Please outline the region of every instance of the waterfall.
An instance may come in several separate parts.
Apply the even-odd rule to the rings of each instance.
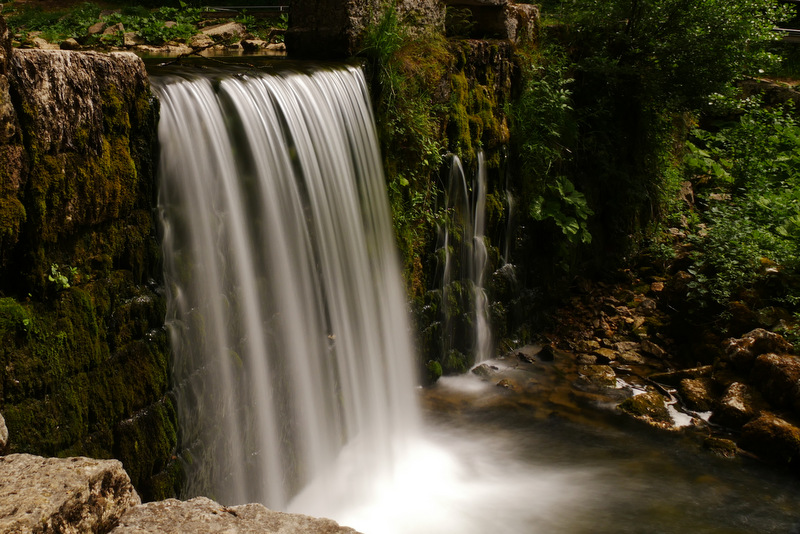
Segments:
[[[484,280],[488,266],[488,253],[485,240],[486,196],[487,179],[483,151],[478,151],[477,168],[469,185],[463,164],[457,155],[452,156],[447,182],[445,204],[448,215],[446,222],[440,226],[438,248],[443,259],[439,278],[441,285],[444,332],[441,352],[446,355],[464,351],[470,353],[470,361],[481,362],[491,357],[492,347],[491,329],[489,324],[488,301],[484,286]],[[469,345],[463,342],[469,338]]]
[[[168,301],[167,321],[174,350],[173,372],[187,479],[184,497],[205,494],[225,503],[259,502],[281,510],[310,483],[321,478],[342,453],[356,457],[366,475],[348,481],[347,494],[368,494],[373,477],[392,468],[407,439],[417,433],[419,410],[415,400],[409,327],[377,142],[364,77],[357,67],[261,72],[161,75],[152,80],[161,104],[160,204]]]

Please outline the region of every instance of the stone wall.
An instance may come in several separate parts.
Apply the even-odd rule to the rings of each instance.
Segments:
[[[11,49],[4,21],[0,17],[0,345],[0,407],[11,435],[10,451],[62,456],[75,455],[121,459],[145,500],[173,495],[179,469],[173,459],[177,439],[176,418],[171,399],[167,396],[169,347],[164,326],[165,300],[161,292],[160,251],[156,237],[154,161],[158,110],[142,62],[135,55]]]

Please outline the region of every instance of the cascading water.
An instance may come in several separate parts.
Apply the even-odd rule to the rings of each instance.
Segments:
[[[371,473],[361,490],[368,493],[370,479],[389,467],[404,439],[415,434],[418,421],[406,311],[377,144],[363,76],[357,68],[342,68],[263,75],[172,76],[153,79],[162,106],[159,132],[162,154],[160,169],[165,271],[169,294],[168,322],[175,351],[174,372],[184,446],[193,460],[188,465],[186,495],[208,494],[225,503],[261,502],[280,509],[304,486],[327,470],[346,444]],[[350,494],[361,491],[351,480]]]
[[[491,329],[489,324],[488,301],[484,285],[484,280],[488,264],[488,253],[485,241],[486,193],[487,180],[483,151],[478,151],[477,168],[470,188],[467,182],[467,175],[458,156],[452,156],[446,192],[445,204],[450,215],[448,222],[441,226],[439,247],[444,258],[441,275],[444,322],[443,354],[462,348],[469,351],[475,363],[491,358],[492,346]],[[470,326],[472,347],[459,347],[457,340],[463,337],[462,328],[456,327],[456,315],[469,314],[469,320],[463,321]],[[457,261],[452,257],[455,250]],[[453,236],[453,229],[458,237]]]
[[[170,329],[174,355],[173,377],[187,478],[184,497],[204,494],[228,504],[259,501],[271,507],[333,518],[368,534],[481,534],[498,531],[505,534],[672,531],[762,532],[790,532],[797,495],[765,480],[762,471],[740,479],[690,463],[669,447],[657,449],[618,431],[575,429],[551,411],[570,396],[544,395],[545,421],[530,420],[531,397],[513,409],[505,390],[471,376],[449,377],[424,394],[429,407],[442,397],[441,415],[431,414],[433,425],[422,422],[415,395],[405,298],[401,288],[381,168],[363,76],[358,69],[341,67],[294,72],[163,76],[153,80],[161,101],[160,200]],[[482,180],[474,186],[471,205],[463,173],[453,181],[463,197],[458,201],[474,230],[462,236],[472,243],[482,242]],[[471,277],[482,271],[478,263],[461,257],[462,265],[472,265]],[[727,477],[729,482],[711,487],[709,481]],[[547,378],[530,377],[532,385]]]

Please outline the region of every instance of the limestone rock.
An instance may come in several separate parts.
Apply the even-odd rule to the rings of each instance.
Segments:
[[[201,33],[193,36],[189,39],[188,45],[194,49],[201,49],[210,47],[215,44],[214,40],[208,35]]]
[[[679,391],[685,404],[689,409],[701,412],[706,412],[711,410],[714,403],[714,391],[715,385],[713,380],[709,378],[685,378],[680,381],[679,387]]]
[[[8,62],[12,52],[11,39],[11,35],[8,29],[4,18],[0,15],[0,78],[6,74]]]
[[[87,35],[91,35],[89,36],[100,34],[103,32],[106,26],[106,22],[100,21],[92,25],[87,29]]]
[[[740,338],[732,338],[727,340],[725,350],[726,357],[740,372],[749,372],[755,360],[759,355],[767,353],[786,353],[791,352],[792,348],[791,344],[778,334],[759,328],[749,332]]]
[[[148,503],[131,509],[122,518],[119,524],[111,533],[116,534],[174,534],[183,533],[226,534],[234,532],[238,534],[296,534],[312,532],[318,534],[340,534],[357,533],[352,528],[340,526],[330,519],[321,519],[300,515],[272,511],[259,504],[252,504],[230,507],[225,507],[205,497],[198,497],[185,502],[174,499]]]
[[[222,40],[226,41],[234,38],[243,36],[246,32],[246,28],[241,24],[237,22],[228,22],[221,24],[207,27],[202,30],[201,33],[215,40]]]
[[[123,46],[127,47],[131,47],[144,44],[146,43],[145,39],[140,36],[134,32],[125,32],[123,38]]]
[[[247,52],[255,52],[267,47],[268,42],[260,39],[246,39],[241,41],[241,45],[243,49]]]
[[[2,414],[0,414],[0,455],[5,454],[8,448],[9,442],[9,433]]]
[[[800,429],[786,421],[772,414],[766,413],[742,427],[742,434],[737,445],[758,455],[764,459],[778,463],[790,464],[796,469],[800,468]]]
[[[76,39],[72,38],[68,38],[60,43],[60,49],[65,50],[76,50],[80,49],[80,43]]]
[[[673,421],[665,405],[664,397],[657,392],[653,391],[634,396],[626,400],[618,406],[623,411],[638,418],[657,426],[672,426]]]
[[[125,33],[125,29],[123,23],[118,23],[107,27],[103,30],[102,35],[116,35]]]
[[[69,534],[104,533],[114,526],[127,509],[139,504],[140,500],[120,462],[116,460],[97,460],[79,457],[67,458],[45,458],[24,454],[14,454],[0,458],[0,523],[0,531],[17,533],[54,532]]]
[[[29,41],[33,44],[34,48],[44,50],[57,50],[61,48],[58,44],[48,42],[48,41],[42,38],[37,36],[30,39]]]
[[[614,371],[610,366],[604,365],[584,365],[579,367],[579,382],[588,385],[602,387],[614,387],[616,384],[616,375]]]
[[[734,382],[728,387],[713,413],[710,420],[714,423],[734,428],[740,427],[755,417],[760,406],[759,398],[757,394],[751,387],[746,384],[738,382]]]
[[[796,413],[800,414],[800,358],[792,355],[781,355],[770,353],[757,356],[750,375],[751,381],[768,401],[776,407],[793,409]]]

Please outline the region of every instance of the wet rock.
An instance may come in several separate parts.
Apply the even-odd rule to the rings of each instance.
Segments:
[[[39,533],[55,532],[67,534],[106,533],[115,525],[126,510],[139,504],[140,500],[120,462],[116,460],[97,460],[79,457],[67,458],[45,458],[24,454],[14,454],[0,458],[0,532]]]
[[[159,534],[167,532],[201,532],[205,534],[226,534],[234,532],[238,534],[296,534],[313,532],[319,534],[358,534],[352,528],[344,527],[329,519],[319,519],[297,514],[291,514],[272,511],[260,504],[249,504],[230,507],[226,507],[205,497],[198,497],[185,502],[174,499],[149,503],[132,508],[122,518],[118,526],[111,531],[112,534]]]
[[[678,389],[687,408],[700,412],[706,412],[711,410],[715,402],[715,384],[713,380],[709,378],[685,378],[680,381]]]
[[[580,352],[590,353],[602,347],[599,342],[595,340],[580,340],[576,345],[576,350]]]
[[[703,442],[703,447],[722,457],[729,458],[733,458],[736,454],[738,450],[736,443],[731,440],[717,437],[709,437]]]
[[[536,354],[537,358],[541,361],[551,362],[555,360],[555,351],[552,345],[548,345],[543,346],[541,350]]]
[[[790,408],[800,415],[800,358],[792,355],[781,355],[770,353],[757,356],[750,375],[751,382],[761,392],[765,399],[778,408]]]
[[[733,428],[739,428],[755,417],[763,404],[757,392],[752,388],[746,384],[739,382],[733,382],[726,390],[716,407],[710,419],[711,422]]]
[[[228,23],[219,24],[207,27],[200,32],[216,41],[221,40],[226,41],[243,36],[246,32],[246,28],[241,24],[237,22],[226,22]]]
[[[611,349],[601,347],[593,352],[594,355],[597,356],[598,362],[603,363],[608,363],[615,360],[617,357],[618,353]]]
[[[495,386],[506,389],[517,392],[520,389],[518,385],[513,382],[508,378],[504,378],[499,381]]]
[[[673,386],[677,388],[683,379],[695,379],[703,377],[710,377],[714,368],[710,365],[660,373],[657,373],[650,375],[650,379],[656,382]]]
[[[618,352],[623,353],[621,352],[638,351],[641,349],[641,345],[639,342],[631,341],[625,341],[621,342],[618,342],[613,345],[613,348]]]
[[[759,328],[749,332],[740,338],[731,338],[726,341],[725,352],[725,356],[733,365],[738,370],[742,372],[749,372],[755,360],[759,355],[767,353],[786,353],[791,352],[793,348],[791,344],[778,334]]]
[[[623,411],[647,422],[661,427],[668,426],[672,426],[673,421],[666,407],[665,401],[663,396],[657,392],[653,391],[634,396],[622,402],[618,407]]]
[[[743,428],[738,444],[741,448],[754,453],[765,460],[781,464],[789,464],[796,470],[800,470],[800,429],[786,421],[772,414],[767,413],[746,424]]]
[[[578,368],[579,376],[578,383],[598,387],[614,387],[616,384],[616,375],[614,371],[610,366],[604,365],[583,365]]]
[[[642,355],[635,351],[625,351],[619,353],[617,357],[617,362],[630,365],[641,365],[645,363],[645,359]]]
[[[597,364],[597,356],[582,353],[577,355],[577,361],[579,365],[585,365],[585,366]]]
[[[471,372],[484,380],[493,382],[498,379],[498,368],[484,363],[473,368]]]

